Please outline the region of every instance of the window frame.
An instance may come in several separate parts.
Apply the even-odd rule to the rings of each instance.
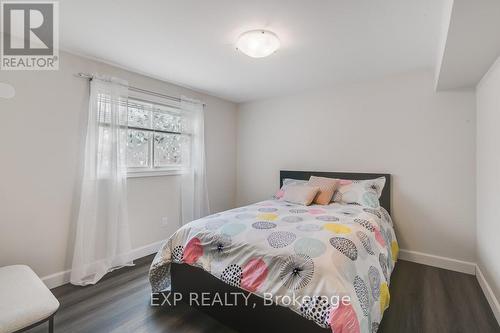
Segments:
[[[160,176],[181,175],[187,173],[190,164],[173,165],[160,167],[155,167],[155,152],[154,148],[155,142],[155,133],[163,133],[167,134],[191,136],[190,132],[179,132],[156,130],[155,131],[153,123],[150,128],[143,128],[135,126],[128,126],[128,116],[127,119],[127,131],[130,129],[134,130],[145,131],[151,133],[148,148],[149,167],[131,167],[127,166],[127,178],[149,177]],[[154,118],[154,112],[160,112],[161,108],[166,109],[165,112],[169,113],[168,109],[175,109],[177,110],[171,112],[171,113],[184,114],[183,110],[177,105],[171,105],[165,104],[152,100],[148,100],[130,95],[127,102],[127,114],[128,114],[130,106],[134,104],[147,104],[151,105],[151,122]]]

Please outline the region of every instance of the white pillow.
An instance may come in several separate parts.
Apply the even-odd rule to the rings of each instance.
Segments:
[[[308,184],[308,180],[299,180],[295,179],[285,178],[284,180],[283,178],[283,183],[282,187],[278,190],[274,196],[275,199],[282,200],[286,190],[289,187],[287,186],[296,185],[306,185]]]
[[[368,180],[349,180],[339,179],[339,186],[333,197],[332,201],[334,202],[348,204],[355,204],[374,208],[378,208],[380,205],[379,200],[386,181],[385,177],[379,177],[379,178]]]
[[[298,185],[289,185],[286,189],[285,194],[284,192],[283,200],[288,202],[307,206],[311,204],[315,197],[318,192],[319,192],[320,188],[316,186]]]

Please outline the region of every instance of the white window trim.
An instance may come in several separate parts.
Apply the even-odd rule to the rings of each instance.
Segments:
[[[145,169],[134,170],[128,169],[127,172],[127,178],[137,178],[148,177],[169,176],[173,176],[182,175],[187,173],[187,171],[183,169],[159,169],[155,170],[145,168]]]

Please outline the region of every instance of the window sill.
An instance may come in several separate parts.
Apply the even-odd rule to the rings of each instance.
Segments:
[[[186,171],[182,170],[140,170],[135,171],[128,171],[127,174],[127,178],[134,178],[149,177],[168,176],[172,176],[181,175],[186,173]]]

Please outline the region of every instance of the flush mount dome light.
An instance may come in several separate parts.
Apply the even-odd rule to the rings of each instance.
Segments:
[[[255,58],[262,58],[270,55],[276,51],[280,46],[280,41],[277,35],[271,31],[265,30],[252,30],[244,33],[240,36],[236,44],[237,49],[249,56]]]

